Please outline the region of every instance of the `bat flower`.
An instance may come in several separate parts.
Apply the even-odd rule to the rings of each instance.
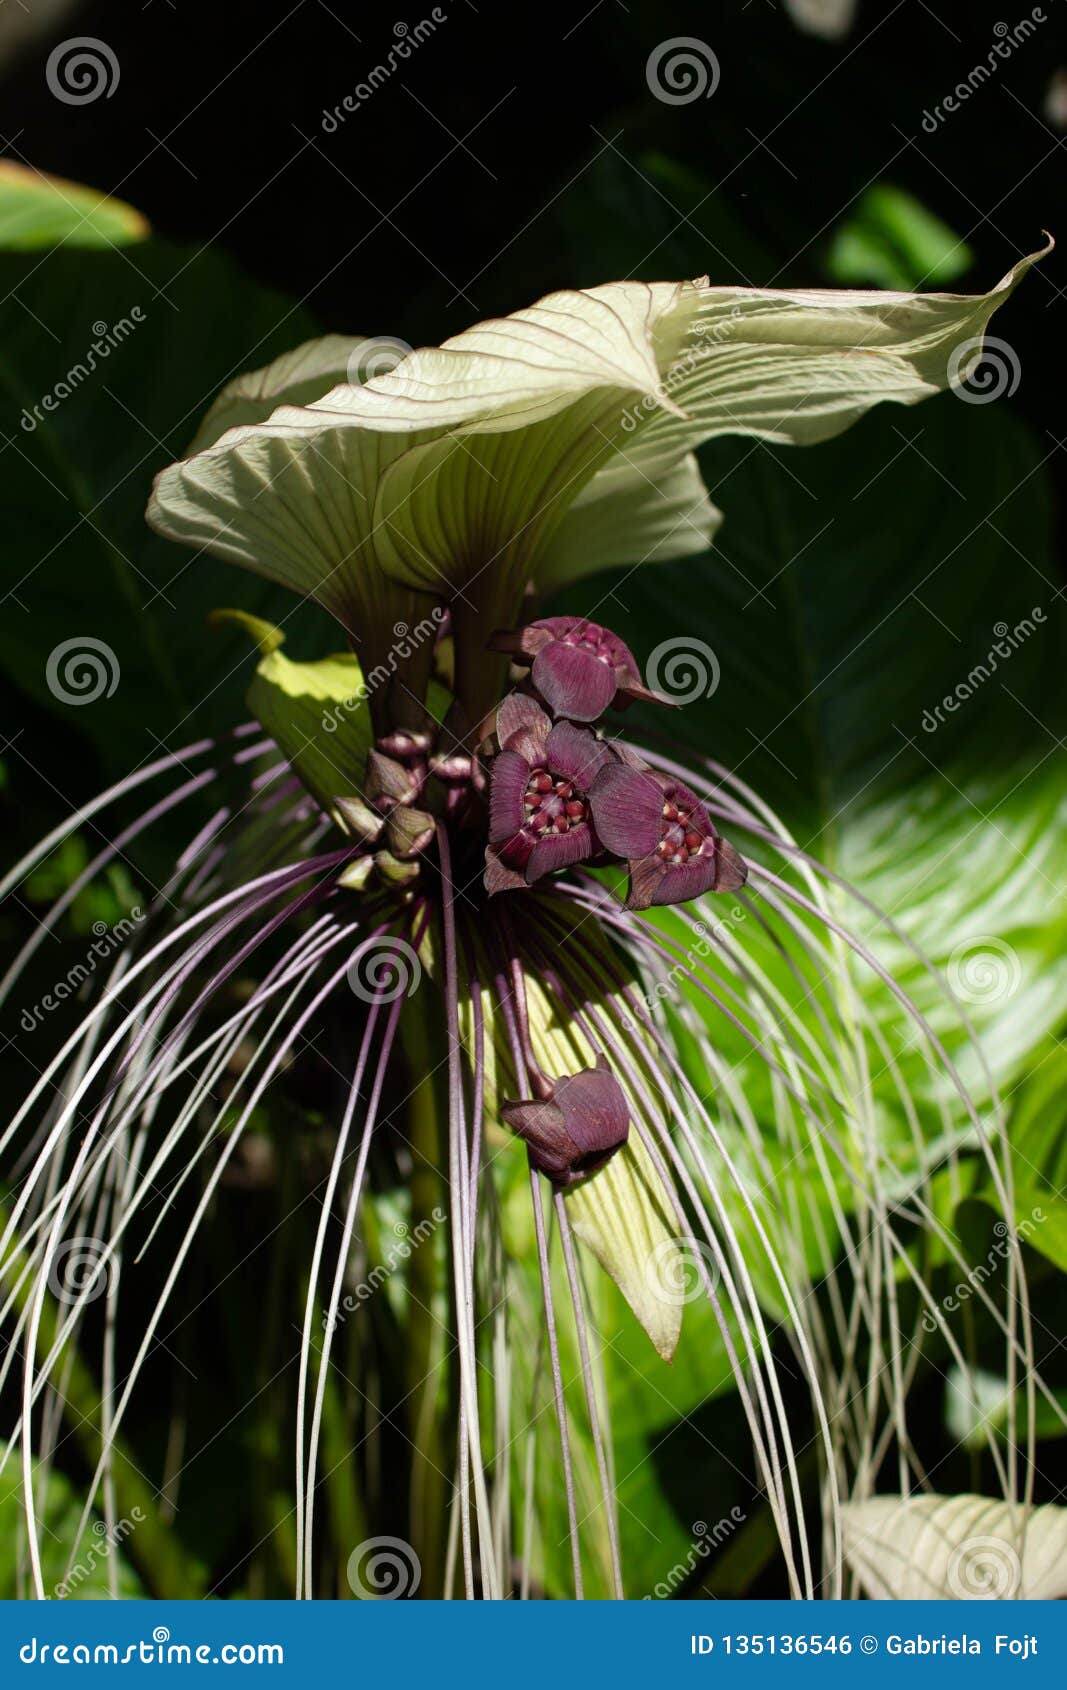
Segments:
[[[596,721],[610,705],[620,709],[639,699],[666,704],[672,702],[645,686],[631,649],[609,629],[580,617],[560,616],[538,620],[521,629],[498,631],[489,642],[490,648],[510,655],[516,664],[530,666],[533,686],[555,715],[586,722]]]
[[[619,762],[604,771],[597,785],[593,807],[594,822],[605,848],[628,862],[630,881],[626,907],[632,910],[689,901],[710,892],[738,890],[745,885],[749,873],[741,855],[715,829],[704,803],[684,783],[669,775]]]
[[[422,349],[360,385],[366,340],[328,335],[228,384],[182,458],[159,473],[147,517],[161,535],[318,601],[337,631],[324,656],[290,660],[279,628],[239,613],[257,648],[242,726],[159,753],[57,827],[0,886],[4,922],[25,918],[24,880],[93,817],[93,859],[34,926],[0,984],[10,994],[85,885],[146,848],[145,902],[120,943],[101,945],[71,1005],[69,1035],[46,1065],[37,1011],[23,1010],[32,1088],[0,1136],[10,1170],[0,1217],[6,1320],[0,1387],[18,1401],[29,1569],[44,1598],[40,1505],[65,1409],[100,1450],[84,1506],[110,1509],[149,1450],[125,1451],[127,1404],[166,1365],[164,1335],[191,1315],[182,1299],[219,1253],[203,1236],[240,1202],[241,1183],[276,1143],[276,1196],[260,1261],[289,1214],[314,1233],[304,1272],[273,1256],[278,1316],[264,1336],[263,1377],[287,1373],[290,1324],[301,1329],[294,1418],[295,1595],[355,1590],[352,1518],[374,1546],[407,1496],[424,1596],[623,1595],[632,1510],[618,1507],[610,1414],[622,1408],[627,1432],[711,1398],[747,1423],[752,1491],[780,1543],[782,1589],[813,1600],[840,1574],[838,1493],[871,1483],[869,1451],[915,1447],[904,1420],[877,1421],[882,1393],[855,1389],[878,1360],[914,1349],[916,1294],[885,1295],[886,1262],[910,1262],[870,1139],[884,1112],[892,1145],[925,1128],[925,1111],[891,1123],[892,1069],[874,1099],[863,1086],[887,1048],[852,974],[885,984],[867,897],[854,935],[843,881],[807,854],[748,786],[702,756],[601,738],[592,726],[609,706],[650,698],[629,645],[586,617],[521,618],[562,590],[601,602],[589,578],[606,568],[688,558],[692,593],[718,522],[694,453],[721,434],[815,447],[883,400],[911,405],[952,384],[1033,257],[983,296],[712,287],[706,278],[568,289]],[[744,839],[756,919],[694,946],[689,909],[636,913],[744,885],[747,867],[718,826]],[[940,1044],[924,1011],[895,991],[893,1042],[904,1005],[932,1121],[966,1030]],[[686,1362],[664,1392],[623,1303],[665,1360],[692,1322]],[[592,871],[607,859],[630,865],[627,909]],[[815,1240],[796,1220],[812,1210],[803,1170],[826,1186]],[[165,873],[148,831],[163,819],[180,839]],[[382,1440],[378,1400],[409,1414],[407,1434]],[[97,1332],[107,1409],[84,1395]],[[69,1250],[89,1242],[96,1268],[66,1284]],[[530,669],[529,684],[507,697],[508,655]],[[377,1318],[362,1305],[381,1277],[394,1281]],[[799,1456],[827,1482],[811,1504]],[[648,1387],[648,1420],[629,1414]]]
[[[631,1116],[626,1096],[603,1054],[598,1054],[595,1067],[550,1081],[546,1098],[503,1102],[500,1110],[507,1124],[526,1142],[531,1165],[559,1187],[568,1187],[588,1178],[603,1166],[627,1143]]]
[[[592,823],[591,792],[602,772],[613,761],[613,751],[589,730],[565,720],[554,724],[533,700],[516,693],[505,700],[497,714],[497,733],[502,748],[491,762],[489,837],[487,849],[485,883],[490,893],[531,884],[545,874],[592,858],[601,850]]]

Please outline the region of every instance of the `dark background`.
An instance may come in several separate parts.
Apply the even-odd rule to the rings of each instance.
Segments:
[[[143,210],[159,232],[198,244],[218,243],[255,274],[307,302],[325,327],[437,340],[479,317],[515,309],[548,288],[627,275],[672,277],[701,241],[712,282],[819,284],[830,236],[868,185],[886,180],[909,189],[969,243],[977,261],[960,287],[988,286],[1057,219],[1064,199],[1065,139],[1044,110],[1051,78],[1067,61],[1060,0],[1045,0],[1043,22],[973,97],[930,136],[921,120],[993,47],[995,26],[1032,15],[1023,1],[861,0],[851,32],[833,43],[802,32],[775,0],[724,0],[705,6],[596,0],[559,8],[449,1],[443,22],[386,84],[328,135],[321,120],[389,51],[398,22],[413,27],[431,7],[327,5],[156,0],[124,6],[101,0],[67,16],[48,39],[26,50],[2,83],[3,153],[118,194]],[[78,108],[59,107],[45,86],[44,65],[53,42],[78,32],[106,39],[121,62],[121,80],[112,97]],[[1028,346],[1047,347],[1066,272],[1058,256],[1043,266],[1020,338],[1027,379],[1019,402],[1041,426],[1057,427],[1055,356],[1027,359]],[[713,98],[673,107],[651,98],[644,73],[649,53],[665,39],[686,34],[708,43],[722,72]],[[655,157],[674,163],[674,192],[642,179]]]

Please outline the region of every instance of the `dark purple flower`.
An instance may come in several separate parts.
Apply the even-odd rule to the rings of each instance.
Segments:
[[[516,663],[532,665],[533,686],[556,715],[583,721],[596,721],[610,704],[622,708],[636,699],[664,703],[671,702],[645,687],[632,652],[621,639],[603,626],[579,617],[561,616],[538,620],[520,629],[495,632],[489,643],[492,648],[509,654]]]
[[[592,828],[589,791],[601,770],[613,760],[613,752],[590,731],[564,721],[553,726],[544,711],[530,698],[515,693],[503,701],[497,716],[497,734],[502,748],[491,762],[489,845],[486,854],[485,884],[490,893],[527,885],[546,873],[595,856],[601,848]]]
[[[605,848],[628,861],[630,883],[626,906],[631,909],[686,901],[710,891],[739,890],[747,880],[747,868],[738,851],[717,833],[704,806],[688,787],[673,778],[617,760],[601,773],[590,799],[594,826]]]
[[[609,1069],[606,1058],[600,1054],[594,1068],[554,1080],[548,1099],[501,1103],[501,1111],[508,1124],[526,1142],[532,1166],[560,1186],[570,1186],[586,1178],[603,1166],[627,1141],[629,1129],[629,1107],[621,1086]]]

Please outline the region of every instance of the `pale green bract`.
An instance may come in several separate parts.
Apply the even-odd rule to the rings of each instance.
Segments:
[[[890,1600],[1061,1599],[1067,1596],[1067,1509],[1051,1505],[1037,1507],[1018,1505],[977,1495],[943,1496],[928,1494],[909,1497],[880,1497],[867,1502],[846,1504],[842,1510],[844,1556],[870,1596]]]
[[[499,621],[511,616],[529,582],[540,592],[607,565],[683,556],[706,548],[719,520],[690,454],[717,434],[738,433],[778,443],[809,444],[831,438],[883,399],[910,405],[946,387],[973,364],[989,318],[1043,252],[1024,258],[986,295],[717,288],[706,283],[618,283],[548,295],[534,307],[476,325],[434,349],[417,350],[361,386],[337,378],[359,342],[336,337],[309,344],[225,389],[185,459],[158,476],[148,514],[155,528],[316,598],[357,637],[373,639],[412,605],[411,592],[456,600]]]

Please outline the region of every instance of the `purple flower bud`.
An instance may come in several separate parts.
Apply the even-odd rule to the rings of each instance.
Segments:
[[[554,725],[534,701],[521,695],[511,695],[498,710],[497,731],[502,748],[492,760],[490,771],[490,819],[485,884],[490,893],[528,885],[545,874],[595,856],[601,848],[591,825],[590,790],[602,769],[613,761],[613,752],[590,731],[564,721]]]
[[[629,1106],[621,1087],[610,1071],[605,1057],[600,1054],[594,1068],[554,1080],[549,1099],[501,1103],[501,1111],[509,1126],[526,1142],[532,1166],[560,1186],[569,1186],[584,1180],[604,1165],[627,1141],[629,1129]]]
[[[662,703],[671,702],[645,687],[632,652],[620,638],[602,626],[582,618],[563,616],[538,620],[521,629],[495,632],[489,643],[492,649],[508,653],[517,664],[531,665],[533,685],[555,715],[582,721],[596,721],[610,704],[622,708],[637,699]]]
[[[717,833],[704,806],[686,785],[670,777],[615,761],[601,772],[590,795],[591,820],[605,848],[628,861],[630,880],[627,908],[642,909],[655,905],[683,902],[710,892],[738,890],[747,882],[747,868],[738,851]]]

